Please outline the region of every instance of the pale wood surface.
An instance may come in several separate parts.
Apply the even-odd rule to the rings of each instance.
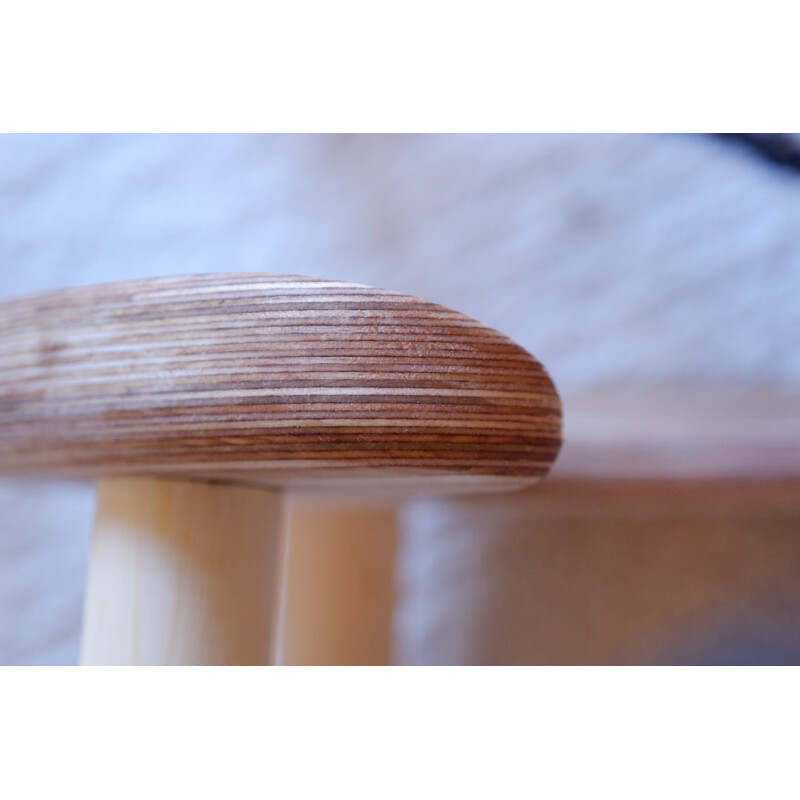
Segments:
[[[641,477],[675,479],[791,478],[800,475],[800,392],[771,389],[715,388],[685,385],[654,387],[608,387],[565,398],[565,444],[553,472],[554,476],[569,478],[626,479]]]
[[[280,496],[266,489],[144,478],[114,478],[100,481],[84,620],[82,663],[97,665],[248,665],[272,663],[279,538],[283,527]]]
[[[292,276],[250,274],[193,276],[124,282],[53,292],[6,302],[0,308],[0,474],[73,476],[157,474],[282,485],[314,485],[355,478],[429,488],[440,480],[445,487],[514,488],[545,475],[560,446],[560,406],[553,385],[543,368],[531,355],[502,335],[461,314],[415,298],[347,283]]]
[[[572,480],[553,477],[531,491],[504,496],[419,501],[404,513],[401,557],[400,661],[413,664],[800,664],[800,479],[650,480]]]
[[[387,665],[395,662],[393,621],[396,601],[395,558],[397,545],[395,504],[362,497],[301,496],[288,499],[287,535],[283,560],[281,610],[276,663],[287,665]]]

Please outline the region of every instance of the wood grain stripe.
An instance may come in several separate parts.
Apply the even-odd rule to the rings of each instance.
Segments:
[[[247,274],[176,277],[75,288],[4,302],[0,316],[0,473],[19,475],[163,474],[225,479],[279,486],[338,484],[349,478],[386,485],[410,483],[452,489],[468,487],[512,488],[543,476],[560,450],[560,402],[548,374],[532,356],[504,336],[456,312],[418,299],[368,287],[311,278]]]

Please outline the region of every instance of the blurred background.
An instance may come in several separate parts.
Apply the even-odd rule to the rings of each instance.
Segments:
[[[800,663],[800,342],[800,182],[794,137],[745,139],[704,135],[356,135],[0,135],[0,299],[46,289],[146,276],[210,272],[280,272],[343,279],[417,295],[462,311],[507,334],[535,354],[549,369],[564,399],[567,446],[551,480],[514,501],[419,501],[402,512],[395,643],[397,661],[414,664],[647,663]],[[75,664],[92,508],[91,486],[1,480],[0,485],[0,664]]]

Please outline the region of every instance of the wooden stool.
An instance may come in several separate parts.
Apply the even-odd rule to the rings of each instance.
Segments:
[[[100,479],[84,624],[84,664],[160,664],[385,663],[390,662],[394,499],[407,493],[507,491],[530,485],[546,474],[560,447],[560,403],[550,378],[532,356],[502,335],[458,313],[415,298],[347,283],[292,276],[250,274],[193,276],[125,282],[53,292],[3,303],[0,318],[0,470],[4,475]]]

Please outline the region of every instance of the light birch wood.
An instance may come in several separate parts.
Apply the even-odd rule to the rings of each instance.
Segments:
[[[800,477],[780,479],[650,480],[576,480],[552,478],[533,490],[512,495],[421,500],[405,510],[406,553],[419,552],[419,562],[405,565],[409,591],[397,614],[406,635],[399,638],[399,659],[410,664],[488,665],[560,665],[776,663],[797,664],[800,657],[800,535]]]
[[[395,605],[396,508],[394,503],[363,498],[303,497],[291,498],[288,504],[288,521],[283,560],[283,580],[277,652],[277,663],[287,665],[388,665],[394,662],[393,618]]]
[[[573,479],[625,480],[641,478],[666,479],[786,479],[800,475],[800,394],[797,390],[716,388],[697,386],[670,386],[638,388],[628,386],[599,389],[566,399],[565,444],[553,472],[554,477]]]
[[[85,608],[82,663],[97,665],[247,665],[271,663],[275,607],[278,540],[283,526],[280,496],[267,490],[181,481],[118,478],[99,481],[98,503]]]

